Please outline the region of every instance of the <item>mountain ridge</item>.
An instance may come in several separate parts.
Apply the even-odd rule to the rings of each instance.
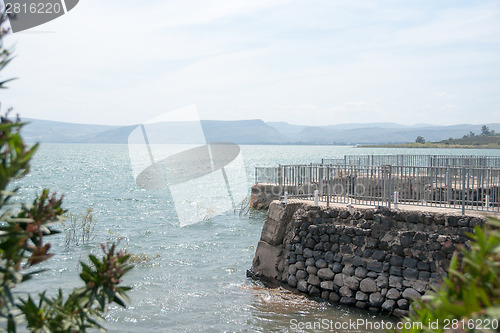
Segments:
[[[200,120],[206,142],[231,142],[239,144],[324,144],[328,145],[339,144],[345,145],[368,144],[395,144],[413,142],[417,136],[422,136],[429,141],[438,141],[452,138],[460,138],[471,131],[479,134],[483,125],[463,124],[445,126],[429,124],[405,125],[394,123],[353,123],[318,126],[313,126],[290,124],[286,122],[266,122],[260,119],[251,119],[247,120]],[[23,134],[27,142],[56,143],[110,143],[123,144],[128,143],[128,135],[139,125],[116,126],[108,125],[81,124],[29,118],[22,118],[22,121],[28,123],[23,129]],[[177,122],[185,128],[183,135],[191,128],[199,128],[196,122]],[[500,133],[500,123],[490,123],[485,125]]]

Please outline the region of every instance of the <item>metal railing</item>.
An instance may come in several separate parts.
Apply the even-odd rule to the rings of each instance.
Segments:
[[[500,167],[500,157],[494,156],[461,156],[441,155],[431,156],[431,166],[441,166],[472,167],[491,167],[496,168]]]
[[[322,159],[321,164],[328,165],[359,166],[380,166],[384,165],[430,167],[430,166],[455,167],[500,167],[500,157],[496,156],[453,155],[423,155],[400,154],[396,155],[346,155],[342,158],[330,158]]]
[[[315,199],[327,204],[336,203],[391,207],[402,205],[427,206],[468,210],[500,211],[500,168],[488,167],[424,166],[401,166],[383,165],[379,166],[333,165],[281,165],[273,170],[275,184],[279,186],[279,192],[282,198],[286,193],[288,198],[309,199]],[[267,183],[273,183],[268,176]]]
[[[255,167],[255,184],[264,183],[274,184],[278,184],[279,180],[279,174],[278,176],[279,168],[280,167]]]

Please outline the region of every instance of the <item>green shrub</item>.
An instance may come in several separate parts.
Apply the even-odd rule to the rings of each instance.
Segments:
[[[414,312],[404,321],[419,322],[423,324],[423,328],[402,330],[402,332],[499,332],[500,309],[500,221],[496,219],[490,219],[484,227],[475,226],[475,233],[468,235],[472,241],[470,248],[461,248],[459,255],[455,254],[450,264],[448,275],[444,280],[441,288],[432,292],[413,304]],[[429,323],[436,323],[433,328],[429,327]]]
[[[7,332],[15,332],[18,324],[24,322],[31,331],[50,332],[84,331],[88,328],[101,328],[97,321],[106,310],[107,303],[115,303],[125,307],[127,287],[119,286],[122,276],[133,267],[128,262],[130,255],[117,251],[115,243],[102,247],[104,256],[100,259],[92,255],[89,256],[92,266],[81,263],[82,269],[80,276],[83,281],[83,287],[72,291],[65,300],[61,289],[55,297],[48,297],[45,291],[39,294],[37,300],[30,295],[26,298],[17,297],[14,291],[15,286],[32,278],[42,270],[36,270],[35,266],[47,260],[53,255],[49,252],[51,244],[44,239],[56,233],[52,228],[54,224],[61,222],[62,216],[66,211],[62,207],[62,198],[52,194],[46,189],[36,197],[32,204],[16,204],[11,201],[18,189],[11,189],[13,181],[22,177],[28,173],[30,160],[38,146],[27,148],[20,135],[21,123],[11,121],[6,117],[1,117],[0,122],[0,299],[0,325],[4,324]]]
[[[12,199],[18,190],[14,182],[27,174],[30,169],[30,161],[38,146],[27,147],[19,133],[23,125],[19,120],[12,121],[6,116],[0,116],[0,331],[15,332],[18,327],[34,332],[84,332],[90,328],[102,328],[98,322],[111,302],[124,307],[127,300],[126,292],[131,288],[120,286],[123,275],[133,267],[128,263],[130,256],[116,249],[116,244],[101,245],[104,255],[100,259],[92,255],[88,256],[92,265],[81,263],[82,269],[80,276],[83,286],[70,292],[65,298],[62,290],[50,292],[43,291],[36,297],[29,296],[22,298],[15,293],[15,287],[43,272],[36,266],[52,257],[50,250],[51,244],[45,239],[57,233],[53,226],[62,221],[62,216],[67,211],[62,208],[62,197],[45,189],[31,203],[15,203]],[[8,32],[2,27],[6,20],[4,11],[0,18],[0,72],[11,61],[10,51],[3,47],[2,38]],[[4,88],[4,84],[10,80],[5,80],[0,83],[0,88]]]

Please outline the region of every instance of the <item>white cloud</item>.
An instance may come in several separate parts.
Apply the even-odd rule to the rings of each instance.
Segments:
[[[446,92],[442,91],[443,92],[437,92],[433,93],[433,95],[441,98],[449,99],[453,99],[457,98],[457,95],[453,94],[450,94]]]
[[[428,3],[363,1],[355,2],[262,0],[254,1],[153,1],[149,3],[85,0],[66,15],[34,30],[55,32],[42,34],[27,33],[11,37],[17,44],[17,58],[9,70],[9,75],[21,77],[3,95],[3,104],[12,105],[24,116],[80,122],[118,124],[138,123],[178,107],[196,104],[203,119],[242,119],[257,118],[312,124],[350,122],[354,114],[357,122],[370,121],[468,123],[471,109],[479,117],[487,115],[493,121],[500,121],[498,87],[500,83],[500,6],[497,1]],[[452,118],[443,109],[452,99],[455,106]],[[420,110],[417,116],[407,110]]]

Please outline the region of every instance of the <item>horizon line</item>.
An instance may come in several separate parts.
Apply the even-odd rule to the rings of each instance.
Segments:
[[[408,127],[415,127],[419,126],[426,127],[430,126],[439,127],[464,126],[467,125],[476,126],[483,125],[500,124],[500,122],[476,123],[467,123],[445,124],[421,123],[416,123],[410,124],[384,121],[376,122],[356,122],[348,123],[326,124],[318,125],[298,124],[290,123],[284,120],[278,121],[267,121],[260,118],[253,118],[249,119],[228,120],[218,119],[200,119],[200,121],[234,122],[251,121],[261,121],[267,124],[274,123],[284,123],[291,126],[316,127],[341,126],[342,125],[367,125],[386,124],[390,124]],[[127,124],[123,125],[109,124],[85,123],[75,122],[60,120],[47,119],[27,117],[19,117],[21,120],[26,119],[27,121],[31,120],[40,121],[46,121],[70,124],[80,125],[97,126],[120,127],[138,126],[142,123]]]

